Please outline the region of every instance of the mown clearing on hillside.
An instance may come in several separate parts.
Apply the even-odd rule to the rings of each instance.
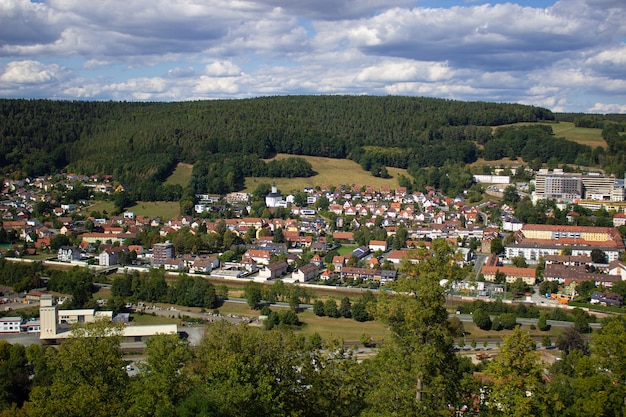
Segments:
[[[556,137],[562,137],[566,139],[583,145],[587,145],[593,148],[601,146],[606,149],[607,145],[601,135],[602,129],[576,127],[572,122],[540,122],[538,123],[519,123],[511,125],[495,126],[494,128],[519,125],[531,125],[536,124],[547,125],[552,127],[553,132]]]
[[[246,178],[245,191],[250,192],[254,191],[259,184],[275,182],[277,186],[283,193],[290,192],[300,191],[307,187],[312,187],[326,185],[334,186],[342,184],[345,185],[356,185],[361,186],[368,185],[376,187],[387,186],[394,188],[398,186],[397,178],[401,174],[410,178],[406,170],[397,168],[388,168],[388,172],[393,177],[389,179],[378,178],[373,176],[368,172],[363,170],[360,165],[353,161],[345,159],[338,159],[308,156],[298,156],[308,161],[312,166],[317,175],[307,178],[280,178],[254,177]],[[278,159],[293,157],[296,155],[280,154],[275,157]]]
[[[185,188],[189,183],[191,176],[193,165],[191,164],[179,163],[174,171],[167,179],[164,184],[167,185],[179,185]]]

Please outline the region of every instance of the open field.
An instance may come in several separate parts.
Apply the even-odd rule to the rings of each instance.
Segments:
[[[99,212],[102,214],[109,214],[115,210],[115,207],[112,201],[107,201],[97,200],[87,207],[85,211],[89,214],[92,212]]]
[[[177,318],[172,318],[148,314],[133,313],[131,316],[133,324],[138,325],[148,325],[171,324],[179,324],[181,320]]]
[[[163,220],[167,220],[175,218],[180,215],[180,206],[179,202],[139,202],[134,206],[128,208],[128,211],[134,212],[137,215],[145,216],[151,218],[160,218]]]
[[[606,149],[607,145],[601,135],[602,130],[600,129],[575,127],[573,123],[569,122],[560,122],[555,124],[549,124],[552,126],[555,136],[560,137],[564,137],[569,140],[585,145],[591,146],[593,148],[600,146]]]
[[[312,311],[308,310],[298,315],[300,319],[304,324],[300,331],[308,336],[317,333],[325,340],[331,340],[335,338],[341,338],[347,343],[359,343],[362,334],[364,333],[379,342],[385,339],[386,329],[382,323],[377,321],[363,322],[362,323],[351,319],[339,318],[318,317]]]
[[[325,184],[332,186],[341,184],[348,185],[359,185],[357,186],[370,185],[375,187],[386,186],[393,188],[398,187],[397,177],[401,174],[410,178],[405,169],[391,168],[387,169],[392,178],[388,179],[379,178],[372,176],[369,172],[365,171],[355,162],[350,160],[308,156],[297,156],[307,160],[318,174],[309,178],[283,178],[251,177],[246,179],[245,187],[245,191],[250,192],[254,191],[259,184],[265,183],[270,184],[274,181],[278,188],[284,193],[300,191],[307,187],[313,188]],[[295,156],[296,155],[278,154],[275,159],[282,159]]]
[[[552,127],[555,137],[561,137],[585,145],[591,146],[592,148],[599,147],[607,148],[607,145],[601,135],[602,130],[600,129],[575,127],[572,122],[560,122],[556,123],[550,122],[542,122],[538,123],[520,123],[512,125],[505,125],[503,126],[525,125],[531,125],[536,124],[547,125]],[[494,129],[495,129],[502,126],[495,126]]]
[[[189,183],[191,176],[193,165],[189,164],[179,163],[174,171],[167,179],[164,184],[167,185],[179,185],[185,188]]]

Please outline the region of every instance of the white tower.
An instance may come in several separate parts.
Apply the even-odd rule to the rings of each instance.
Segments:
[[[54,302],[52,295],[41,295],[40,304],[40,339],[51,339],[55,338],[57,334],[58,312],[57,306]]]

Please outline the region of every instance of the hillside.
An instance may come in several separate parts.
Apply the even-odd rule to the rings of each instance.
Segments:
[[[492,127],[525,122],[553,121],[556,115],[545,109],[525,105],[459,101],[411,97],[313,96],[287,96],[237,100],[225,100],[173,103],[85,102],[64,102],[44,100],[0,100],[0,168],[14,176],[49,174],[62,171],[72,171],[87,174],[110,174],[118,181],[129,185],[135,200],[180,200],[187,191],[220,193],[249,188],[246,178],[308,178],[316,173],[310,162],[294,156],[322,157],[352,160],[375,177],[389,178],[389,168],[408,169],[411,176],[420,167],[441,167],[445,164],[470,164],[481,158],[492,160],[521,157],[525,162],[546,163],[549,159],[560,163],[594,165],[604,158],[591,147],[557,137],[549,126],[544,128],[513,126],[492,131]],[[190,184],[184,184],[179,181],[164,183],[180,162],[192,166]],[[292,159],[272,159],[278,154],[289,154]]]

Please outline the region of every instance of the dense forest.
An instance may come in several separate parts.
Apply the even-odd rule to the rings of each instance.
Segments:
[[[217,192],[241,188],[243,176],[260,174],[272,176],[311,176],[310,166],[300,163],[281,166],[264,166],[264,159],[280,153],[354,159],[369,169],[372,164],[405,167],[414,164],[421,166],[441,166],[445,161],[472,162],[479,154],[479,144],[487,142],[491,135],[489,126],[526,121],[553,120],[555,115],[545,109],[514,104],[502,104],[405,97],[298,96],[239,100],[174,103],[74,102],[40,100],[0,100],[0,167],[16,175],[38,175],[70,170],[86,174],[111,174],[117,180],[135,187],[138,199],[155,198],[154,191],[179,162],[202,163],[197,177],[218,167],[225,173],[210,182],[198,178],[193,185],[196,192]]]
[[[307,177],[315,174],[307,161],[300,158],[268,162],[264,161],[279,153],[353,159],[375,176],[387,176],[386,167],[410,168],[413,172],[425,167],[438,168],[448,164],[468,164],[482,157],[489,160],[522,158],[526,164],[541,165],[550,161],[561,164],[607,165],[609,172],[623,175],[626,159],[621,150],[616,154],[613,149],[622,147],[624,120],[617,115],[597,116],[574,114],[559,114],[560,119],[571,121],[580,126],[603,128],[611,153],[581,145],[554,136],[550,126],[519,126],[491,128],[521,122],[555,121],[556,115],[543,108],[514,104],[458,101],[417,97],[287,96],[236,100],[223,100],[174,103],[76,102],[41,100],[0,100],[0,168],[16,177],[70,171],[86,174],[106,174],[127,185],[136,200],[180,200],[183,196],[201,192],[222,193],[243,189],[246,176]],[[161,184],[179,162],[195,164],[193,178],[187,190]]]

